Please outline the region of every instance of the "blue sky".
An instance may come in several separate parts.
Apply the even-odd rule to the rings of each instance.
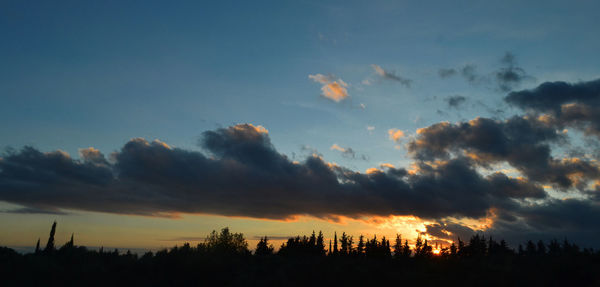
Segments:
[[[385,162],[407,167],[411,162],[404,146],[416,130],[443,121],[467,121],[479,116],[503,119],[521,112],[502,101],[507,92],[499,89],[493,78],[494,73],[503,67],[501,59],[508,52],[515,56],[515,64],[528,75],[513,90],[531,89],[546,81],[592,81],[600,76],[600,38],[598,34],[600,3],[595,1],[346,1],[194,1],[173,3],[157,1],[3,1],[0,6],[0,148],[30,146],[46,152],[61,149],[77,159],[79,148],[94,147],[106,155],[118,150],[132,138],[158,139],[172,146],[190,150],[203,150],[198,145],[202,132],[244,123],[264,126],[277,150],[295,160],[302,160],[316,149],[325,159],[360,172]],[[321,84],[308,77],[317,73],[345,83],[348,97],[338,103],[322,96]],[[475,67],[479,81],[470,83],[459,76],[440,78],[439,69],[458,69],[467,65]],[[377,74],[373,64],[411,82],[408,86]],[[399,144],[389,139],[388,129],[400,129],[407,135]],[[452,96],[466,97],[460,109],[449,107],[445,100]],[[355,158],[346,156],[330,147],[334,144],[354,150]],[[499,115],[489,112],[497,109],[504,110]]]

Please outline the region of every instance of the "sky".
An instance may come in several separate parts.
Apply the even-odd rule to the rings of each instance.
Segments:
[[[528,239],[568,238],[584,246],[598,247],[600,210],[600,72],[599,1],[179,1],[175,3],[164,1],[1,1],[0,6],[0,178],[0,229],[0,246],[33,246],[39,237],[44,241],[54,220],[58,221],[57,239],[67,241],[73,232],[78,245],[153,249],[202,240],[210,231],[228,226],[235,232],[243,232],[253,246],[260,236],[270,236],[278,244],[287,237],[322,230],[328,239],[337,233],[394,236],[398,232],[411,241],[419,235],[444,245],[478,232],[518,243]]]

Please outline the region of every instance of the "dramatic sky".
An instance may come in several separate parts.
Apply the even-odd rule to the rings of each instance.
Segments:
[[[585,246],[600,247],[600,49],[598,1],[176,1],[1,1],[0,10],[0,245],[30,246],[46,238],[52,221],[58,220],[58,243],[74,232],[77,244],[92,246],[157,248],[201,240],[212,230],[227,226],[246,235],[252,245],[263,234],[278,239],[323,229],[327,239],[335,232],[392,236],[398,232],[411,241],[418,235],[445,244],[479,231],[516,244],[528,239],[567,238]]]

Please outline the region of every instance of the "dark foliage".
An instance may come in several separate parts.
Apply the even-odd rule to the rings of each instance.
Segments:
[[[322,233],[288,239],[276,253],[266,237],[261,238],[253,255],[248,249],[248,244],[241,233],[231,233],[227,227],[220,232],[214,231],[203,242],[194,247],[187,243],[181,246],[141,255],[117,251],[107,252],[102,249],[94,251],[76,245],[73,237],[59,249],[52,248],[28,254],[20,254],[9,248],[0,247],[0,274],[3,286],[322,286],[380,286],[385,285],[462,286],[597,286],[600,282],[600,252],[589,249],[583,249],[568,241],[553,240],[548,243],[529,241],[516,252],[502,240],[498,242],[490,237],[475,235],[466,242],[458,239],[456,244],[441,248],[419,237],[413,250],[398,234],[392,247],[386,237],[366,239],[361,234],[355,246],[352,236],[343,233],[336,241],[340,249],[326,253]],[[51,238],[57,229],[54,223],[51,234]]]

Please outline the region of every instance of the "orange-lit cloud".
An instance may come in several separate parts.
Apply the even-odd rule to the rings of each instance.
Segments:
[[[339,102],[345,99],[349,96],[347,89],[348,84],[341,79],[336,80],[331,76],[327,76],[320,74],[316,74],[307,76],[314,81],[322,84],[321,90],[322,92],[322,96],[336,102]]]
[[[389,139],[397,142],[401,140],[405,135],[405,134],[402,130],[393,128],[388,130]]]

